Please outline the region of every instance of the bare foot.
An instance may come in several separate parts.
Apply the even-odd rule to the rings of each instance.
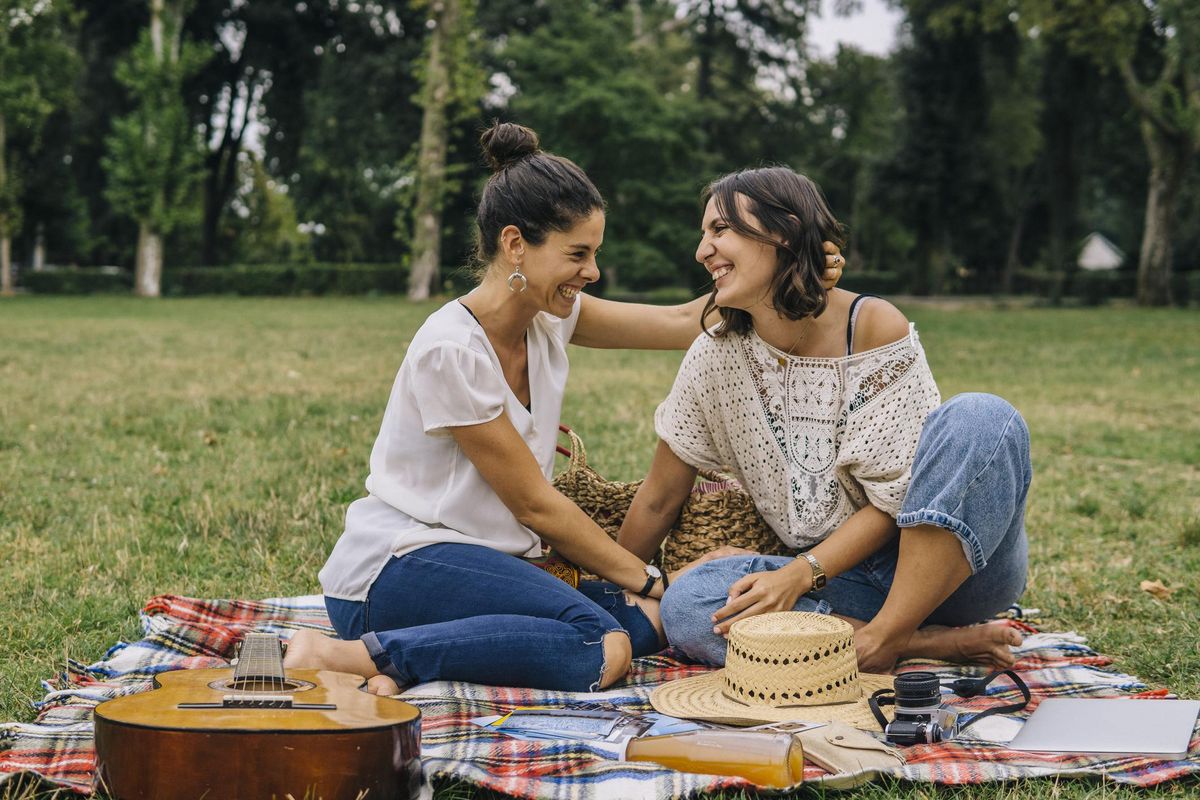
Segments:
[[[398,684],[391,678],[383,674],[379,674],[374,676],[367,680],[365,690],[369,693],[382,696],[392,696],[400,694],[401,690]]]
[[[359,640],[343,641],[326,636],[316,631],[304,629],[297,631],[290,640],[284,660],[285,669],[319,669],[356,674],[370,679],[379,673],[363,642]]]
[[[900,653],[901,657],[920,658],[931,658],[955,662],[979,664],[1002,669],[1010,668],[1016,661],[1009,647],[1021,644],[1022,636],[1016,629],[1004,624],[985,623],[962,627],[928,626],[917,630]]]

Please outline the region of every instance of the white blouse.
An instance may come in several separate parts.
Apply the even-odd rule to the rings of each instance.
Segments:
[[[344,531],[318,577],[326,596],[361,601],[388,560],[431,544],[452,542],[482,545],[517,556],[541,555],[541,539],[517,520],[454,441],[447,428],[489,422],[505,411],[549,480],[552,476],[562,400],[568,373],[566,349],[578,319],[580,302],[565,321],[544,312],[536,316],[527,333],[528,373],[532,410],[526,409],[508,387],[499,360],[484,331],[465,306],[455,300],[433,313],[416,333],[399,370],[372,453],[366,487],[369,494],[348,506]]]
[[[734,472],[767,522],[788,547],[806,549],[821,541],[858,510],[870,504],[896,517],[908,488],[915,448],[926,417],[940,402],[940,395],[913,325],[900,341],[863,352],[836,358],[795,357],[773,347],[755,333],[697,337],[684,358],[670,394],[655,412],[655,431],[680,459],[695,467]]]

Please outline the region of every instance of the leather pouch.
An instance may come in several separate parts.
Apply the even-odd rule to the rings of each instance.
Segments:
[[[550,549],[540,557],[523,559],[565,582],[573,588],[578,588],[580,581],[580,571],[578,567]]]
[[[846,785],[851,786],[871,780],[877,773],[890,771],[905,764],[905,759],[899,751],[865,732],[841,723],[835,722],[797,734],[802,744],[806,759],[836,776],[841,773],[863,773],[862,779]]]

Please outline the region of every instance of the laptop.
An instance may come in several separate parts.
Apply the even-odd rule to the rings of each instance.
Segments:
[[[1150,755],[1171,758],[1186,757],[1200,711],[1200,700],[1048,698],[1039,705],[1008,746],[1015,750],[1064,753],[1110,753],[1128,755]]]

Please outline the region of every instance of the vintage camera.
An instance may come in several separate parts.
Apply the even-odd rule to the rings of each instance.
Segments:
[[[958,713],[942,704],[939,677],[933,673],[917,671],[896,675],[894,702],[895,718],[886,724],[884,730],[887,741],[902,746],[937,742],[953,738],[958,726]]]

